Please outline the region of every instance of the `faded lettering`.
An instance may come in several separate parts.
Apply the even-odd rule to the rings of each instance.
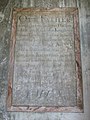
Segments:
[[[55,12],[40,12],[33,13],[35,12],[29,13],[27,12],[23,14],[22,13],[18,15],[17,28],[16,40],[15,51],[14,72],[13,83],[14,84],[13,89],[13,104],[17,105],[21,105],[42,106],[75,106],[76,104],[76,91],[75,64],[74,43],[73,22],[73,15],[68,15],[64,13],[62,14],[58,12],[55,15]]]

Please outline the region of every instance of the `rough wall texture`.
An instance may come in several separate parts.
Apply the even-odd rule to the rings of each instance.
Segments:
[[[79,1],[73,0],[0,0],[0,120],[73,120],[90,120],[90,51],[89,53],[90,47],[90,1],[88,0],[77,0]],[[7,72],[9,53],[10,34],[11,28],[11,11],[13,7],[43,7],[47,8],[58,7],[79,7],[79,11],[80,15],[79,14],[80,24],[81,43],[81,47],[82,65],[83,80],[84,102],[84,113],[67,113],[69,114],[63,113],[23,113],[16,113],[14,112],[10,113],[6,112],[6,103],[7,85]]]

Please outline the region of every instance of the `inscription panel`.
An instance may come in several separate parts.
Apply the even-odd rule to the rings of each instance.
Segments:
[[[68,109],[66,108],[72,109],[74,107],[80,106],[82,104],[81,100],[82,100],[81,92],[81,88],[79,88],[80,82],[76,80],[81,80],[80,54],[80,46],[78,37],[77,32],[78,34],[77,23],[79,22],[75,21],[76,16],[74,14],[73,9],[67,10],[60,9],[52,10],[37,10],[29,9],[31,10],[26,9],[22,10],[22,9],[14,13],[13,20],[13,28],[11,48],[11,55],[10,64],[12,63],[9,74],[10,78],[9,85],[10,83],[9,89],[9,93],[11,90],[11,93],[9,97],[8,96],[8,101],[12,100],[11,101],[12,106],[13,106],[12,110],[19,110],[40,111],[55,111],[55,109],[57,109],[56,111],[63,111]],[[25,106],[26,108],[22,107],[20,106]],[[78,45],[78,48],[75,46]],[[76,104],[79,103],[78,105]],[[63,108],[66,107],[65,109]]]
[[[13,104],[17,105],[21,105],[42,106],[75,106],[76,104],[76,87],[75,66],[75,61],[74,46],[74,42],[73,21],[73,17],[72,15],[68,15],[62,14],[58,12],[57,13],[51,12],[52,13],[45,12],[41,12],[37,13],[31,12],[33,13],[26,13],[25,15],[19,14],[17,19],[17,32],[16,36],[15,55],[14,72],[13,85],[14,83],[13,90]]]

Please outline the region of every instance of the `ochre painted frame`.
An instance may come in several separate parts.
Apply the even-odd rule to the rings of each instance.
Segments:
[[[80,42],[79,25],[79,21],[78,8],[62,8],[46,9],[30,8],[16,8],[18,9],[14,9],[13,12],[12,29],[11,35],[10,48],[10,57],[9,64],[8,81],[8,86],[7,103],[7,111],[15,111],[20,112],[18,111],[33,112],[83,112],[83,90],[82,79],[81,62],[80,46]],[[74,35],[75,43],[74,41],[75,45],[75,53],[76,65],[76,69],[77,85],[77,106],[71,107],[58,107],[60,106],[52,107],[45,107],[39,106],[41,107],[36,107],[24,106],[26,105],[21,106],[17,105],[19,106],[12,105],[12,94],[13,78],[14,61],[14,53],[16,37],[16,27],[17,19],[16,21],[17,15],[17,13],[22,12],[30,12],[32,11],[39,12],[43,11],[47,11],[51,12],[53,11],[58,12],[56,11],[65,12],[70,12],[70,14],[72,14],[74,18]]]

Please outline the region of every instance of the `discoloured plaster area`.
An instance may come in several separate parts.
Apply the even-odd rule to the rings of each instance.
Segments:
[[[88,0],[65,0],[0,0],[0,20],[1,18],[0,27],[0,120],[90,120],[90,1]],[[6,109],[6,102],[7,86],[8,80],[7,82],[8,64],[9,55],[10,41],[11,25],[11,21],[12,17],[11,12],[13,7],[25,7],[23,8],[30,7],[39,7],[39,8],[43,7],[47,8],[60,7],[66,7],[79,7],[79,12],[80,30],[81,48],[82,67],[83,83],[83,90],[84,96],[83,94],[84,102],[84,113],[36,113],[22,112],[7,112]]]

